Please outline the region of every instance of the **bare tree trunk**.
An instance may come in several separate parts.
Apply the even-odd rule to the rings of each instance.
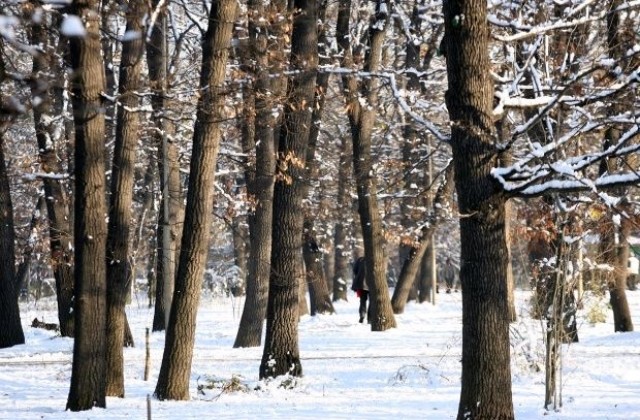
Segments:
[[[408,258],[404,261],[398,281],[392,299],[392,306],[395,314],[403,313],[411,289],[415,281],[417,273],[424,258],[426,252],[433,239],[433,234],[440,221],[444,218],[448,207],[449,198],[452,194],[453,190],[453,166],[449,165],[445,171],[445,175],[434,199],[433,208],[427,222],[422,230],[420,238],[416,241],[412,243]]]
[[[30,29],[31,44],[42,46],[44,53],[36,55],[33,60],[33,77],[43,82],[32,86],[32,96],[38,96],[43,100],[33,109],[35,130],[40,162],[45,173],[58,174],[64,173],[60,150],[64,142],[65,126],[64,122],[66,110],[64,110],[63,90],[56,78],[63,78],[63,71],[58,52],[46,34],[46,27],[42,25],[33,25]],[[46,202],[49,230],[49,242],[53,275],[55,279],[60,334],[65,337],[74,337],[73,297],[73,255],[71,243],[71,228],[70,205],[64,182],[56,177],[42,177]]]
[[[629,220],[625,220],[619,225],[613,221],[613,215],[608,215],[607,228],[601,234],[601,243],[605,248],[602,254],[606,262],[614,267],[613,277],[609,282],[610,301],[614,317],[614,328],[616,332],[630,332],[634,329],[626,292],[627,268],[629,253],[627,240],[629,236],[631,228]],[[619,61],[618,67],[629,67],[627,49],[633,45],[633,33],[633,28],[625,28],[625,23],[621,12],[613,12],[624,3],[620,0],[609,0],[609,9],[612,13],[607,16],[607,42],[610,56]],[[618,161],[622,159],[612,159],[605,161],[600,169],[601,174],[607,172],[612,173],[615,167],[619,165],[627,165],[634,171],[638,171],[638,160],[636,158],[624,162]],[[622,131],[619,126],[611,126],[606,131],[602,150],[615,146],[620,140]],[[627,94],[620,98],[608,109],[614,115],[622,112],[626,109],[632,108],[633,99]],[[616,194],[623,198],[619,206],[622,214],[632,214],[625,211],[629,207],[626,191],[623,189]],[[627,16],[627,25],[631,24]]]
[[[445,97],[451,122],[453,158],[459,211],[464,217],[460,217],[461,251],[461,279],[463,308],[462,379],[457,419],[514,419],[511,387],[508,307],[507,302],[506,277],[508,251],[505,239],[505,198],[496,187],[489,172],[499,163],[499,152],[495,145],[497,138],[492,116],[493,84],[490,72],[489,49],[489,29],[487,19],[487,3],[483,0],[449,0],[443,4],[445,35],[443,42],[447,62],[448,90]]]
[[[614,328],[615,332],[628,332],[633,331],[633,324],[626,294],[627,263],[629,256],[628,238],[630,230],[629,221],[624,220],[619,227],[609,219],[603,225],[600,231],[600,254],[603,262],[613,267],[613,272],[606,275],[610,298],[610,302],[614,317]]]
[[[353,160],[358,198],[358,209],[364,242],[368,285],[370,290],[371,330],[376,331],[384,331],[397,325],[390,302],[390,298],[386,278],[386,267],[385,244],[377,199],[377,184],[371,151],[371,141],[379,84],[379,80],[374,77],[368,78],[359,85],[354,76],[343,76],[343,82],[353,142]],[[383,41],[389,17],[386,3],[378,1],[376,7],[376,13],[369,26],[369,47],[366,52],[364,69],[365,73],[375,73],[380,67]],[[340,5],[336,35],[343,52],[343,66],[349,68],[352,62],[348,33],[348,22],[351,5],[350,0],[344,0]],[[366,101],[366,106],[360,105],[363,97]]]
[[[105,217],[106,212],[105,197],[105,118],[101,95],[105,90],[105,77],[100,42],[100,17],[97,5],[93,0],[75,0],[69,13],[79,16],[85,24],[86,36],[70,37],[70,54],[73,72],[72,81],[72,95],[75,130],[75,209],[74,213],[75,283],[75,334],[70,392],[67,403],[67,410],[79,411],[106,406],[106,355],[105,351],[106,335],[106,268],[105,257],[107,232]]]
[[[152,234],[149,238],[148,220],[153,218],[154,190],[154,182],[156,171],[155,158],[150,151],[147,156],[149,161],[144,171],[142,188],[137,191],[136,200],[141,202],[141,208],[135,224],[137,231],[133,239],[132,250],[134,257],[133,270],[134,274],[133,279],[138,278],[139,263],[144,261],[144,275],[147,279],[147,294],[149,298],[149,307],[151,309],[155,295],[155,271],[156,235]]]
[[[34,208],[29,226],[29,236],[22,251],[22,260],[18,265],[15,277],[16,291],[19,295],[25,284],[29,284],[27,280],[30,269],[34,248],[36,244],[36,236],[42,221],[42,216],[46,210],[44,195],[39,194],[36,204]]]
[[[234,257],[234,263],[238,270],[238,281],[233,286],[231,292],[234,297],[244,296],[246,293],[247,265],[247,230],[242,216],[235,214],[231,215],[231,225],[233,241]]]
[[[428,301],[435,305],[436,302],[435,295],[437,287],[437,265],[435,256],[436,248],[432,237],[423,257],[422,268],[420,275],[420,283],[417,285],[418,303],[423,303]]]
[[[116,132],[111,180],[111,204],[109,208],[109,218],[106,254],[107,266],[107,315],[106,360],[107,366],[106,389],[107,396],[124,397],[124,362],[123,349],[127,327],[125,310],[127,294],[133,275],[129,245],[131,229],[134,177],[134,170],[138,138],[139,120],[136,110],[139,104],[137,94],[140,78],[144,48],[144,39],[142,21],[142,16],[146,14],[146,5],[143,0],[128,2],[126,32],[140,34],[124,41],[119,75],[119,105],[117,109]]]
[[[333,301],[343,300],[347,300],[348,284],[348,280],[351,279],[350,260],[351,254],[347,236],[349,230],[347,225],[351,207],[351,200],[349,192],[351,170],[351,164],[350,157],[352,153],[351,146],[351,141],[343,136],[340,138],[341,145],[338,176],[337,207],[338,209],[334,235],[335,268],[333,282]],[[350,211],[343,211],[346,209]]]
[[[310,311],[308,301],[306,297],[309,289],[308,284],[306,280],[306,272],[304,264],[304,259],[302,253],[302,249],[296,254],[296,258],[295,267],[296,265],[297,278],[302,279],[299,281],[298,300],[298,308],[297,312],[298,316],[298,319],[305,315],[310,314]],[[302,245],[302,241],[300,244]]]
[[[280,41],[284,32],[283,23],[279,18],[287,5],[281,2],[273,2],[266,11],[261,0],[251,0],[248,4],[249,14],[249,55],[255,63],[251,70],[254,75],[254,93],[251,98],[254,104],[253,109],[250,102],[245,102],[246,131],[243,135],[243,151],[251,156],[245,163],[245,175],[248,197],[254,204],[248,216],[250,243],[246,298],[235,342],[233,347],[258,347],[261,343],[264,320],[266,316],[271,257],[274,174],[275,170],[275,128],[277,121],[272,110],[276,105],[274,99],[279,95],[280,85],[271,79],[283,64],[284,46]]]
[[[15,249],[14,240],[15,236],[13,218],[13,210],[6,164],[4,154],[4,127],[0,126],[0,265],[2,269],[0,273],[0,321],[3,325],[0,329],[0,348],[6,348],[25,343],[25,338],[21,323],[18,302],[18,293],[15,278]],[[0,39],[0,48],[3,43]]]
[[[274,189],[274,213],[269,294],[265,343],[259,371],[260,378],[276,377],[287,374],[300,377],[302,373],[298,343],[298,322],[299,278],[298,263],[302,249],[303,219],[302,204],[306,171],[305,164],[311,117],[308,106],[313,103],[318,62],[317,5],[315,0],[294,0],[294,8],[290,67],[295,71],[289,83],[280,135],[276,165],[276,179]]]
[[[152,331],[161,331],[165,329],[168,319],[174,287],[175,272],[178,261],[177,247],[181,240],[184,210],[182,202],[183,198],[180,178],[177,146],[171,140],[175,128],[167,116],[171,104],[166,99],[168,87],[167,60],[167,48],[166,11],[162,10],[159,14],[151,33],[150,42],[147,43],[147,63],[149,70],[150,87],[153,93],[151,100],[155,128],[154,136],[158,151],[158,162],[162,195],[158,216],[157,239],[156,299]],[[153,8],[164,7],[159,0],[152,1]]]
[[[317,314],[330,314],[335,312],[331,301],[328,287],[324,277],[323,254],[317,243],[315,238],[311,232],[313,228],[309,226],[309,221],[305,220],[304,225],[305,235],[304,233],[303,255],[306,271],[306,279],[309,290],[310,302],[310,314],[313,316]]]
[[[401,271],[409,259],[416,258],[414,244],[416,240],[414,231],[422,216],[418,209],[422,207],[430,207],[426,202],[424,195],[418,193],[418,185],[430,188],[432,184],[428,172],[424,173],[414,170],[415,156],[419,143],[422,139],[411,121],[403,120],[402,151],[405,193],[400,201],[401,223],[403,231],[398,252]],[[420,87],[420,80],[418,76],[418,69],[421,69],[420,62],[420,55],[422,32],[422,21],[420,8],[416,0],[412,9],[410,29],[406,32],[412,36],[407,36],[404,47],[406,52],[404,65],[407,76],[405,89],[409,98],[419,97]],[[413,287],[415,277],[411,277],[411,284],[401,284],[399,281],[394,293],[396,297],[400,286],[404,289],[402,295],[408,298],[408,293]],[[395,314],[403,312],[397,312],[398,307],[393,304],[394,298],[392,304]],[[415,276],[416,270],[411,276]],[[404,302],[401,307],[404,309]]]
[[[213,199],[214,176],[221,135],[220,123],[224,118],[224,98],[223,85],[237,5],[236,0],[221,0],[212,2],[209,18],[209,26],[204,38],[202,67],[200,80],[201,94],[199,98],[193,137],[193,144],[187,201],[187,209],[178,270],[169,321],[167,329],[162,363],[154,395],[159,399],[185,400],[189,399],[189,383],[195,336],[196,318],[209,242],[209,234],[212,215],[210,204]]]
[[[323,257],[323,252],[317,241],[315,230],[315,224],[316,212],[312,210],[313,201],[309,194],[310,186],[318,184],[319,164],[315,156],[321,121],[325,103],[325,97],[329,80],[329,73],[324,72],[317,75],[314,102],[306,154],[306,166],[307,170],[306,181],[303,185],[303,196],[308,197],[309,204],[305,212],[303,227],[304,234],[303,255],[305,265],[307,286],[309,290],[311,315],[335,312],[333,306],[329,290],[324,274]],[[329,65],[329,41],[326,35],[326,26],[322,25],[319,30],[318,37],[318,46],[319,65]],[[320,0],[318,15],[318,22],[325,22],[326,16],[327,0]]]
[[[634,328],[630,309],[626,294],[628,270],[627,267],[630,254],[628,240],[631,229],[631,221],[624,220],[620,229],[618,243],[616,247],[616,263],[614,271],[614,281],[609,284],[610,302],[613,311],[614,319],[614,328],[615,332],[632,332]]]
[[[506,283],[508,300],[509,320],[512,323],[517,321],[517,315],[515,301],[515,285],[514,281],[512,259],[511,244],[510,221],[512,206],[508,201],[505,205],[505,231],[508,250],[508,261]]]

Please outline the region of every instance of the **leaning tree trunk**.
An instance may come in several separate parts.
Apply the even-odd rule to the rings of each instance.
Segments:
[[[78,0],[73,3],[70,12],[80,17],[85,24],[86,35],[70,37],[69,44],[73,72],[72,79],[72,96],[75,131],[75,209],[74,216],[75,280],[75,334],[70,392],[68,397],[67,410],[79,411],[106,406],[106,365],[105,361],[106,323],[106,275],[105,252],[106,248],[105,161],[105,120],[102,95],[105,89],[105,78],[100,43],[100,21],[96,2]]]
[[[266,13],[262,0],[250,0],[247,5],[250,11],[249,22],[249,57],[255,64],[251,69],[254,76],[254,92],[248,99],[253,100],[253,110],[249,101],[244,104],[248,120],[244,121],[243,146],[244,152],[251,156],[246,162],[245,175],[248,196],[253,204],[248,216],[250,242],[246,297],[234,347],[258,347],[261,343],[264,320],[266,316],[270,269],[274,179],[275,165],[275,126],[277,122],[273,112],[275,104],[272,90],[277,97],[279,86],[270,78],[282,63],[284,45],[278,42],[284,30],[282,23],[278,18],[284,11],[285,4],[281,2],[272,2],[271,13]]]
[[[32,96],[43,99],[33,109],[35,133],[42,172],[49,174],[64,174],[62,161],[59,151],[64,142],[64,108],[63,89],[59,85],[63,75],[62,65],[44,25],[35,24],[30,27],[30,40],[33,45],[41,45],[44,52],[33,57],[33,77],[43,83],[30,85]],[[69,199],[65,191],[66,187],[63,181],[53,176],[46,176],[42,178],[45,195],[49,229],[49,241],[52,269],[55,281],[60,333],[63,337],[74,337],[73,297],[73,255],[71,243],[70,206]]]
[[[139,120],[136,108],[140,103],[136,92],[139,84],[144,46],[143,28],[141,18],[146,12],[146,4],[141,0],[135,0],[128,3],[126,33],[136,33],[140,35],[124,41],[119,75],[119,105],[117,109],[116,132],[111,180],[111,204],[109,210],[109,216],[106,257],[107,263],[107,316],[106,359],[107,367],[106,392],[108,396],[124,397],[124,364],[123,347],[125,343],[126,319],[125,308],[128,289],[133,276],[129,248],[131,227],[135,161],[138,138]]]
[[[306,155],[306,164],[307,170],[306,181],[303,185],[303,196],[310,198],[305,213],[303,226],[304,234],[303,255],[305,266],[305,272],[310,300],[310,314],[312,315],[335,312],[325,277],[322,248],[317,243],[315,229],[315,221],[316,215],[313,209],[314,205],[312,198],[308,196],[311,184],[317,185],[319,173],[319,163],[316,159],[315,155],[320,129],[322,114],[324,110],[325,98],[329,80],[329,73],[324,72],[317,75],[314,101]],[[326,27],[322,25],[318,34],[319,56],[319,62],[321,66],[329,64],[329,53],[328,49],[329,41],[326,35]],[[327,0],[321,0],[318,12],[318,22],[324,22],[326,15]]]
[[[290,65],[295,72],[290,80],[281,129],[276,166],[276,179],[274,189],[274,211],[271,262],[271,273],[269,281],[269,297],[267,309],[267,326],[264,349],[259,371],[260,378],[276,377],[287,374],[294,376],[302,375],[298,343],[298,316],[299,282],[298,259],[302,250],[303,216],[302,202],[304,190],[306,150],[311,120],[310,104],[313,104],[318,60],[317,47],[317,0],[295,0],[294,7],[297,12],[293,18],[291,57]]]
[[[429,206],[427,195],[432,196],[430,190],[425,194],[418,194],[417,185],[431,187],[432,185],[428,171],[422,173],[414,169],[416,154],[419,150],[419,145],[428,139],[418,135],[418,131],[412,121],[403,120],[402,152],[404,188],[406,192],[400,201],[401,223],[403,233],[400,241],[398,253],[401,270],[405,269],[406,262],[416,258],[415,249],[415,226],[421,222],[421,213],[418,209]],[[405,41],[405,49],[406,53],[404,66],[406,73],[406,87],[407,97],[411,99],[420,97],[420,79],[417,71],[422,71],[420,53],[422,45],[420,41],[424,35],[422,28],[423,14],[418,0],[415,0],[412,10],[409,30],[406,31],[408,35]],[[395,314],[402,313],[406,302],[402,303],[402,310],[398,313],[397,301],[398,291],[402,289],[403,298],[408,299],[408,292],[412,287],[418,267],[417,265],[410,278],[410,284],[398,282],[394,291],[394,298],[391,299]]]
[[[378,93],[380,86],[378,78],[370,77],[359,86],[354,76],[344,76],[343,82],[353,142],[353,160],[358,199],[358,209],[365,250],[367,281],[370,291],[371,331],[384,331],[397,326],[391,305],[386,276],[385,242],[377,199],[377,184],[371,149],[373,131]],[[383,43],[389,18],[386,2],[378,1],[375,14],[369,28],[369,45],[366,53],[364,69],[365,73],[374,73],[380,69]],[[343,66],[349,68],[353,62],[349,45],[348,28],[348,19],[350,8],[350,0],[344,0],[340,7],[336,34],[339,44],[343,51]],[[360,105],[364,97],[367,106]]]
[[[395,314],[399,314],[403,313],[407,300],[409,294],[415,282],[416,276],[428,248],[432,243],[434,232],[438,225],[446,216],[449,207],[448,202],[453,190],[453,166],[449,165],[446,169],[442,182],[434,198],[433,207],[424,228],[422,229],[420,238],[411,244],[408,255],[403,264],[399,278],[392,299],[392,307]]]
[[[21,323],[18,301],[18,292],[15,279],[15,256],[13,212],[8,175],[4,154],[4,128],[0,125],[0,265],[2,269],[0,273],[0,321],[3,325],[0,329],[0,349],[26,343]]]
[[[499,152],[495,145],[496,136],[492,113],[493,89],[489,56],[489,28],[487,20],[487,2],[483,0],[449,0],[443,4],[445,27],[444,49],[447,62],[448,88],[445,98],[451,121],[453,157],[459,212],[465,216],[460,218],[461,250],[461,278],[463,309],[462,378],[457,419],[514,419],[511,386],[509,334],[509,315],[507,301],[506,275],[508,251],[505,237],[505,198],[492,180],[490,171],[499,164]]]
[[[187,204],[178,272],[166,335],[163,358],[155,393],[157,399],[189,400],[189,383],[195,336],[196,318],[209,243],[209,233],[212,216],[211,207],[217,157],[221,135],[220,125],[224,118],[224,96],[223,85],[237,5],[235,0],[212,1],[209,19],[209,26],[204,38],[202,66],[200,83],[201,93],[199,98],[193,137],[193,146],[188,187]]]

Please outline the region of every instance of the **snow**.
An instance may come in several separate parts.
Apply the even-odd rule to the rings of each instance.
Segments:
[[[19,20],[15,16],[0,14],[0,36],[10,40],[14,38],[15,35],[14,30],[19,24]]]
[[[142,34],[138,31],[132,30],[127,30],[123,35],[121,41],[123,41],[123,42],[136,40],[141,38]]]
[[[279,387],[281,382],[262,383],[257,380],[262,348],[232,349],[242,308],[242,299],[204,296],[198,316],[197,334],[190,387],[191,401],[151,401],[152,419],[193,419],[210,417],[234,419],[299,419],[303,418],[342,419],[448,419],[456,417],[460,388],[461,326],[461,293],[437,294],[437,305],[408,303],[404,314],[397,315],[398,328],[383,332],[371,332],[367,325],[357,323],[358,300],[351,291],[348,302],[336,303],[337,315],[303,316],[299,326],[300,351],[304,376],[296,380],[290,389]],[[590,299],[580,311],[579,328],[580,343],[563,347],[563,407],[557,412],[544,410],[544,372],[533,369],[544,366],[543,323],[528,318],[528,292],[517,291],[519,321],[511,327],[513,399],[516,419],[623,419],[640,418],[640,332],[615,334],[610,310],[607,323],[591,325],[585,319],[590,308],[605,306],[606,299]],[[71,376],[72,339],[56,337],[55,333],[29,327],[31,320],[36,317],[46,322],[56,322],[55,304],[51,300],[21,305],[27,344],[0,350],[0,417],[14,420],[41,419],[146,419],[146,396],[153,393],[162,357],[164,333],[151,333],[151,372],[149,381],[143,381],[145,328],[150,327],[153,314],[141,295],[127,310],[137,347],[124,349],[126,398],[107,398],[107,408],[78,413],[64,412]],[[215,380],[229,383],[233,378],[249,387],[243,391],[197,388]],[[640,291],[627,292],[635,325],[640,326]]]
[[[86,35],[86,30],[83,23],[79,16],[75,15],[65,15],[63,21],[62,21],[60,30],[62,34],[68,37],[82,37]]]

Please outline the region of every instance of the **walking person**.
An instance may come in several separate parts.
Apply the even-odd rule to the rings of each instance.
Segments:
[[[366,276],[366,263],[364,257],[359,257],[354,264],[353,269],[353,280],[351,289],[355,291],[360,300],[359,311],[359,322],[362,323],[367,316],[367,322],[369,322],[369,314],[367,306],[369,293],[369,289],[367,285]]]
[[[451,289],[454,288],[455,282],[456,271],[454,267],[450,258],[447,258],[443,270],[443,276],[446,284],[447,290],[446,288],[446,293],[451,293]],[[455,287],[455,291],[458,292],[457,287]]]

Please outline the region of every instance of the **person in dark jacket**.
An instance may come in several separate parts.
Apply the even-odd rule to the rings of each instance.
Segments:
[[[446,283],[447,288],[446,293],[451,293],[451,289],[455,286],[456,282],[455,283],[456,271],[454,267],[450,258],[447,258],[445,265],[443,269],[443,276]],[[455,289],[456,293],[458,291],[456,285]]]
[[[366,263],[364,257],[359,257],[353,265],[353,275],[352,290],[355,291],[360,300],[359,313],[359,322],[363,323],[365,316],[367,317],[367,322],[369,322],[369,312],[367,306],[367,302],[369,294],[369,290],[366,279]]]

